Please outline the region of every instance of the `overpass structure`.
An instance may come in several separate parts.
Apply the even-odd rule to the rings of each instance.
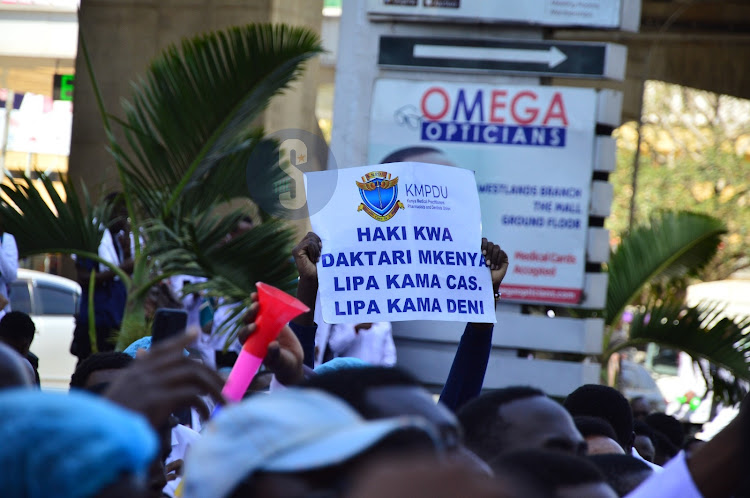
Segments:
[[[31,93],[52,96],[52,82],[54,73],[73,73],[77,49],[78,27],[77,14],[78,0],[0,0],[0,88],[6,88],[18,92]]]

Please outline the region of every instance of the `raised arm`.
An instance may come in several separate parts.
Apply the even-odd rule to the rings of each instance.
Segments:
[[[440,399],[443,404],[455,412],[464,404],[480,394],[492,346],[493,323],[468,323],[462,336]],[[497,245],[483,238],[482,243],[482,251],[487,265],[491,272],[493,288],[493,293],[497,295],[501,283],[507,272],[509,262],[507,254]]]
[[[292,253],[299,275],[297,291],[297,298],[308,307],[310,311],[297,317],[290,323],[290,327],[301,343],[304,353],[304,364],[310,368],[314,368],[315,354],[315,338],[317,327],[314,321],[315,306],[318,287],[317,263],[321,255],[322,243],[319,237],[314,232],[308,232],[304,238],[293,249]]]

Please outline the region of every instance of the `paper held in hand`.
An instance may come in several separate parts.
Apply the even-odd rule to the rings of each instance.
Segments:
[[[320,236],[323,246],[321,259],[318,263],[319,288],[323,319],[328,323],[354,323],[382,321],[429,320],[494,323],[496,319],[490,271],[481,253],[481,216],[476,184],[472,171],[451,167],[412,162],[376,165],[304,174],[312,230]],[[336,182],[336,189],[330,199],[320,194],[330,182]]]

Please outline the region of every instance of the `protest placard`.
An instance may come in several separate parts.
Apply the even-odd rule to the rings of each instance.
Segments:
[[[432,320],[495,323],[495,311],[490,272],[481,253],[481,221],[478,195],[473,173],[464,169],[421,163],[395,163],[305,174],[305,184],[312,228],[320,236],[323,246],[318,272],[323,319],[328,323],[354,323],[379,321]],[[333,196],[319,195],[331,181],[337,182]]]

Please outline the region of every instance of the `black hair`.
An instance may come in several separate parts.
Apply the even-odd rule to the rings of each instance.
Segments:
[[[564,486],[574,486],[587,484],[606,483],[605,477],[599,469],[586,458],[554,451],[536,450],[509,451],[489,461],[490,466],[497,476],[519,479],[527,483],[532,483],[538,489],[541,496],[557,496],[557,488]]]
[[[11,342],[15,343],[20,340],[31,342],[33,339],[35,331],[35,326],[32,320],[28,314],[18,311],[10,311],[4,315],[0,321],[0,338],[4,338]]]
[[[578,430],[584,438],[594,436],[603,436],[611,439],[615,441],[618,439],[616,434],[610,423],[600,417],[586,416],[577,416],[572,418]]]
[[[118,191],[114,191],[109,193],[104,197],[104,202],[109,203],[121,202],[122,200],[122,192]]]
[[[654,431],[649,425],[642,421],[638,420],[639,421],[634,421],[634,433],[638,436],[640,435],[648,437],[653,443],[654,439]]]
[[[313,377],[304,382],[302,386],[322,390],[343,400],[362,416],[366,419],[376,419],[381,417],[366,403],[366,391],[370,388],[395,385],[402,386],[421,386],[417,379],[400,368],[371,366],[353,369],[342,369],[321,374]]]
[[[631,451],[633,439],[633,417],[630,405],[626,398],[617,390],[608,386],[593,384],[587,384],[578,388],[569,395],[564,402],[564,406],[573,417],[584,415],[602,418],[610,423],[617,436],[616,440],[622,447],[627,455]]]
[[[513,386],[485,393],[465,404],[456,414],[464,431],[464,438],[466,446],[483,459],[487,459],[497,454],[498,448],[502,447],[501,435],[502,431],[498,429],[503,425],[498,412],[500,407],[514,401],[535,397],[546,397],[545,393],[539,389],[527,386]]]
[[[122,352],[105,352],[93,354],[78,364],[71,378],[70,387],[75,388],[83,389],[89,377],[93,372],[101,370],[118,369],[126,368],[134,361],[132,357]]]
[[[601,454],[588,457],[604,475],[608,483],[620,497],[626,496],[637,487],[651,475],[653,471],[645,462],[629,455],[615,454]]]
[[[685,437],[683,426],[676,418],[662,413],[652,413],[647,416],[645,420],[646,424],[654,430],[659,432],[666,436],[675,447],[682,447]]]
[[[405,161],[408,158],[414,156],[430,153],[437,153],[442,154],[441,150],[431,147],[418,146],[416,147],[408,147],[397,150],[391,153],[382,160],[381,164],[401,162]]]
[[[654,430],[652,441],[654,445],[655,452],[654,461],[655,464],[662,466],[679,453],[679,447],[676,446],[671,442],[669,437],[658,431]]]

